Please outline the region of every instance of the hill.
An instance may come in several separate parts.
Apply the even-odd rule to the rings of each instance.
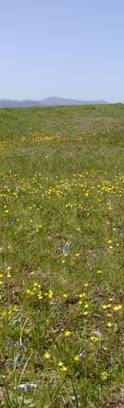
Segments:
[[[51,97],[41,100],[14,100],[4,99],[0,99],[0,108],[24,108],[28,107],[41,106],[66,105],[84,105],[89,104],[87,105],[94,104],[105,104],[107,103],[103,100],[93,101],[89,100],[79,100],[66,98],[56,97]]]

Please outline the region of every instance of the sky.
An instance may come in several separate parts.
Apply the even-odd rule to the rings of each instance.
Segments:
[[[124,102],[124,0],[0,0],[0,98],[19,99],[40,99],[52,96],[57,96],[80,99],[91,100],[103,99],[112,102]]]

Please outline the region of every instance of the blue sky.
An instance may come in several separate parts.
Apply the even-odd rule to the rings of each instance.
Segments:
[[[82,99],[103,99],[114,102],[119,101],[124,101],[124,0],[0,0],[0,98],[7,98],[22,99],[26,98],[41,99],[50,96],[59,96]]]

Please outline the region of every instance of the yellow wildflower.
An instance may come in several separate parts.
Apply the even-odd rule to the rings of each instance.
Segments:
[[[61,368],[62,371],[65,372],[67,371],[67,368],[64,364]]]
[[[67,338],[68,337],[71,335],[71,331],[67,330],[64,332],[64,334]]]
[[[63,298],[67,299],[65,298],[67,298],[67,294],[65,292],[63,295]]]
[[[88,303],[85,303],[84,306],[85,309],[88,309],[89,307]]]
[[[49,352],[45,352],[44,357],[44,358],[48,360],[49,358],[50,360],[50,356]]]
[[[51,290],[49,290],[48,294],[48,298],[50,298],[50,300],[53,296],[53,291]]]
[[[86,296],[85,292],[82,292],[79,296],[80,299],[87,297]]]
[[[111,308],[111,304],[104,304],[103,303],[102,308],[105,310],[109,308]]]
[[[116,305],[114,306],[113,307],[113,311],[116,311],[114,312],[119,311],[122,309],[122,305]]]
[[[38,298],[40,301],[43,297],[41,293],[38,293]]]
[[[112,323],[111,322],[107,322],[107,327],[110,328],[112,327]]]
[[[62,361],[61,360],[58,364],[58,365],[60,368],[64,366],[62,365],[64,365]]]
[[[11,275],[9,271],[7,274],[7,278],[11,278]]]
[[[80,354],[79,356],[78,354],[74,356],[74,361],[76,362],[80,361]]]
[[[86,316],[88,313],[88,311],[84,311],[86,312],[83,312],[83,316]]]
[[[106,379],[110,376],[109,375],[107,371],[103,371],[101,374],[101,378],[103,381],[108,380]]]
[[[95,342],[99,342],[99,337],[95,336],[92,336],[90,337],[91,341]]]

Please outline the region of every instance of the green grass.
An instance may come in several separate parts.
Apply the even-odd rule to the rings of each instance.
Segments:
[[[123,407],[124,403],[124,275],[124,105],[113,105],[70,107],[60,107],[6,110],[0,110],[0,358],[0,402],[2,407],[9,408],[33,407],[38,408],[90,408]],[[26,391],[20,388],[27,384]]]

